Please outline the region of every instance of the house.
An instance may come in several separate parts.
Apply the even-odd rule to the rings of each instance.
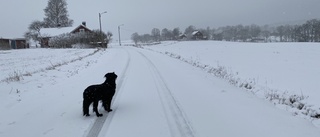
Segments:
[[[6,49],[22,49],[29,48],[29,44],[26,39],[22,38],[12,39],[8,39],[0,38],[0,48],[1,50]]]
[[[195,30],[192,34],[192,39],[195,40],[204,40],[205,38],[201,32],[196,30],[196,32]]]
[[[178,38],[180,40],[186,40],[187,39],[187,35],[185,34],[180,34]]]
[[[61,35],[61,34],[65,34],[72,33],[72,34],[88,32],[92,32],[92,30],[86,27],[86,22],[81,22],[83,23],[75,28],[73,27],[69,27],[51,28],[42,28],[40,31],[40,36],[41,40],[40,43],[42,48],[50,47],[49,44],[49,42],[50,38]]]

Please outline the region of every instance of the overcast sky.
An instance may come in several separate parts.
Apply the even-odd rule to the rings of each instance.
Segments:
[[[87,26],[91,29],[99,29],[99,18],[98,14],[107,11],[107,13],[102,15],[102,27],[103,31],[111,31],[114,35],[113,37],[114,41],[118,40],[118,34],[117,29],[118,25],[124,24],[121,28],[121,32],[123,39],[129,39],[132,33],[137,32],[140,34],[150,33],[152,28],[158,28],[161,30],[164,28],[172,29],[178,26],[182,32],[188,25],[193,25],[197,28],[204,28],[208,27],[215,28],[228,25],[236,25],[240,24],[247,25],[254,24],[261,25],[278,23],[290,21],[296,21],[307,20],[315,18],[320,19],[320,0],[67,0],[68,6],[69,18],[74,20],[74,27],[80,25],[82,21],[87,21]],[[34,20],[43,20],[44,16],[44,9],[47,5],[47,0],[0,0],[0,37],[7,38],[15,38],[22,37],[28,26]]]

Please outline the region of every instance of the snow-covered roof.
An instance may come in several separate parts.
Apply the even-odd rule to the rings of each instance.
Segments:
[[[195,31],[191,34],[193,35],[197,34],[199,31]]]
[[[43,37],[51,37],[60,35],[66,33],[70,33],[82,26],[83,27],[89,30],[91,30],[87,28],[87,27],[83,25],[80,25],[76,27],[68,27],[52,28],[42,28],[40,31],[40,35]]]
[[[186,36],[186,34],[180,34],[179,37]]]
[[[60,28],[42,28],[40,31],[40,35],[43,37],[51,37],[60,35],[65,33],[69,33],[75,29],[74,27],[62,27]]]

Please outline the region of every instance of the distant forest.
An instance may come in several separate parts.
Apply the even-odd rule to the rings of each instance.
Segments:
[[[172,30],[165,28],[161,30],[157,28],[153,28],[150,34],[144,34],[140,35],[137,33],[133,33],[130,38],[136,43],[140,42],[142,43],[146,43],[162,41],[171,40],[192,40],[193,35],[195,31],[201,32],[203,36],[203,39],[208,40],[227,41],[250,42],[320,42],[320,20],[316,19],[312,19],[307,21],[301,25],[291,25],[269,26],[270,25],[259,26],[255,24],[243,26],[245,25],[228,26],[216,28],[212,28],[208,27],[204,29],[202,28],[196,28],[195,26],[191,25],[182,32],[178,26]]]

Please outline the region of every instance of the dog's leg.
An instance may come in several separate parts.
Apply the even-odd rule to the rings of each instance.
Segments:
[[[94,101],[93,104],[93,109],[97,116],[98,117],[104,116],[102,115],[104,114],[99,114],[98,109],[98,105],[99,101]]]
[[[90,116],[89,111],[89,107],[91,103],[92,102],[85,99],[83,101],[83,115],[86,116]]]
[[[104,108],[107,112],[111,112],[112,111],[111,106],[112,97],[109,97],[107,100],[103,101],[103,104]]]

